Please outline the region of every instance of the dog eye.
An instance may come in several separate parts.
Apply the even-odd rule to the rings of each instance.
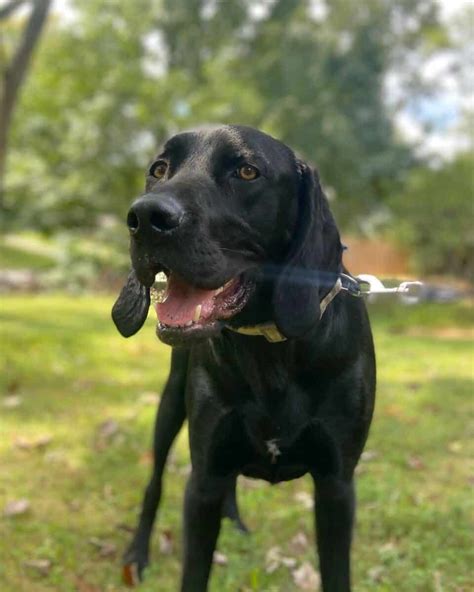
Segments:
[[[151,175],[158,179],[162,179],[164,177],[167,172],[168,168],[168,164],[166,161],[160,160],[155,163],[152,166],[150,170],[150,175]]]
[[[248,164],[243,164],[236,172],[236,176],[243,180],[250,181],[255,179],[259,177],[260,173],[258,169],[252,165]]]

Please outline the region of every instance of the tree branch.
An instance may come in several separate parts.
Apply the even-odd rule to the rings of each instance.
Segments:
[[[7,4],[0,8],[0,20],[3,20],[9,17],[11,13],[12,13],[22,5],[25,1],[26,0],[11,0],[11,1],[7,3]]]

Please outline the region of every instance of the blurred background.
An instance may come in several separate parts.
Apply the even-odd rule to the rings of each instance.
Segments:
[[[416,277],[426,282],[422,302],[408,307],[389,296],[370,305],[379,356],[379,407],[359,477],[361,506],[355,554],[356,591],[471,591],[474,541],[469,525],[474,480],[472,462],[472,334],[474,132],[474,4],[466,0],[0,0],[0,264],[2,371],[0,530],[5,546],[0,567],[3,590],[120,590],[118,567],[150,467],[149,440],[154,411],[167,370],[169,350],[154,340],[152,318],[140,335],[128,342],[116,335],[108,313],[128,267],[128,239],[124,221],[130,203],[142,190],[146,167],[161,142],[178,131],[207,123],[241,123],[258,127],[280,139],[317,166],[346,243],[348,268],[355,273],[375,273],[387,279]],[[242,480],[242,512],[256,535],[245,541],[226,526],[212,590],[316,590],[319,581],[312,565],[309,482],[287,484],[278,489]],[[179,566],[181,495],[189,466],[185,434],[171,457],[169,485],[156,540],[155,564],[142,590],[176,590]],[[273,512],[273,524],[262,522],[262,502]],[[276,543],[271,530],[283,537]]]
[[[126,234],[123,223],[128,204],[142,190],[145,168],[162,141],[178,131],[209,122],[242,123],[256,126],[283,140],[318,167],[347,244],[364,239],[362,261],[358,241],[348,254],[355,258],[355,271],[446,275],[467,279],[473,273],[472,192],[474,109],[472,91],[474,75],[473,5],[470,1],[430,0],[209,0],[5,1],[0,6],[1,41],[0,60],[3,76],[0,123],[0,204],[4,233],[0,247],[0,267],[41,271],[28,279],[34,284],[68,288],[103,287],[126,267]]]

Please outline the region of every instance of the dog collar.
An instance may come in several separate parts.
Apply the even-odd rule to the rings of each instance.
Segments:
[[[270,322],[255,325],[238,327],[227,326],[228,329],[238,333],[250,336],[264,336],[268,342],[275,343],[286,341],[287,339],[279,330],[274,322]],[[345,274],[340,274],[332,288],[320,302],[320,320],[329,305],[341,290],[348,291],[354,295],[360,295],[360,288],[357,280]]]

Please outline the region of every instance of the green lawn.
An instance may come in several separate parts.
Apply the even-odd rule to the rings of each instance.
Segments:
[[[36,271],[43,271],[51,269],[54,265],[54,259],[42,253],[35,252],[35,251],[8,245],[2,240],[0,240],[0,269],[32,269]]]
[[[123,590],[119,575],[120,555],[130,536],[150,467],[149,446],[154,412],[153,393],[158,393],[166,377],[169,350],[155,339],[152,319],[138,336],[126,341],[117,334],[108,316],[113,297],[8,296],[0,307],[2,357],[0,414],[0,590],[7,592],[69,591],[90,592]],[[472,308],[462,304],[456,305],[371,308],[378,356],[378,402],[373,427],[358,477],[358,519],[353,551],[355,591],[402,592],[467,592],[473,589],[472,487],[474,483],[472,461],[472,348],[469,339],[474,323]],[[313,561],[311,511],[305,507],[311,487],[307,478],[274,487],[244,479],[238,488],[242,513],[253,532],[249,538],[241,535],[225,522],[218,548],[228,559],[228,565],[215,565],[211,592],[261,591],[284,592],[298,591],[291,572],[305,561]],[[178,589],[182,498],[188,463],[186,435],[182,433],[168,465],[165,495],[143,592],[172,592]],[[272,574],[265,571],[265,556],[273,546],[280,546],[283,555],[296,559],[296,567],[279,566]],[[4,515],[4,508],[21,499],[29,500],[28,510],[17,515]],[[174,541],[171,553],[160,551],[159,538],[165,533]],[[301,545],[292,541],[299,533]]]

